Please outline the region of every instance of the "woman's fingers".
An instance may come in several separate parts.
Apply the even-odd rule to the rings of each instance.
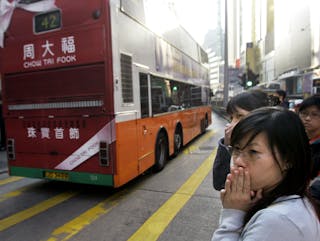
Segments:
[[[231,134],[234,127],[234,124],[227,124],[225,130],[225,134],[224,143],[225,145],[229,145],[230,143]]]
[[[249,174],[245,175],[245,172],[243,168],[241,167],[237,169],[236,168],[232,169],[232,172],[234,176],[234,181],[232,187],[234,186],[234,190],[240,194],[242,194],[246,193],[246,194],[250,193],[250,179],[248,179]]]
[[[231,183],[232,175],[230,174],[228,174],[227,177],[225,184],[225,192],[226,192],[230,193],[231,191]]]
[[[250,193],[251,187],[250,180],[250,176],[248,171],[246,170],[244,170],[244,185],[243,189],[245,193]]]
[[[232,208],[241,210],[245,211],[249,209],[251,205],[262,197],[262,189],[257,192],[251,191],[250,186],[250,176],[248,170],[241,167],[231,167],[231,173],[228,174],[225,184],[225,189],[220,191],[220,196],[224,208]]]
[[[231,191],[230,187],[231,181],[227,179],[225,183],[225,189],[222,189],[220,192],[220,198],[222,202],[222,206],[225,208],[229,208],[232,207],[232,203],[230,206],[230,195]]]
[[[238,177],[237,188],[238,192],[239,192],[243,193],[244,191],[244,186],[245,182],[244,177],[244,172],[243,168],[240,167],[238,171]]]
[[[223,203],[226,193],[226,190],[225,189],[221,189],[220,192],[220,198]]]

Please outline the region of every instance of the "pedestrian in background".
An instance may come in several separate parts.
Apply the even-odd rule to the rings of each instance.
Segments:
[[[216,190],[221,190],[224,186],[226,179],[227,175],[230,171],[230,161],[231,157],[229,151],[230,139],[232,131],[235,125],[251,111],[260,107],[267,106],[269,105],[269,99],[267,94],[259,90],[251,90],[249,91],[243,92],[235,96],[228,102],[226,110],[230,118],[231,122],[226,125],[224,137],[219,140],[217,153],[214,161],[213,168],[213,185]]]
[[[309,139],[309,143],[311,148],[311,154],[313,165],[312,174],[311,178],[315,180],[312,182],[310,189],[311,195],[318,199],[320,202],[320,95],[315,95],[305,99],[301,104],[299,110],[299,115],[304,125],[307,135]]]
[[[213,233],[212,241],[226,240],[231,241],[261,240],[280,241],[312,241],[319,240],[320,234],[320,210],[313,198],[309,196],[308,189],[311,173],[312,164],[308,139],[302,122],[298,115],[291,111],[281,108],[267,107],[253,111],[236,125],[232,133],[231,139],[233,166],[225,184],[225,189],[221,190],[221,199],[223,208],[221,214],[219,228]]]
[[[289,107],[289,103],[286,99],[286,91],[280,89],[276,91],[275,95],[279,100],[279,106],[283,107],[288,109]]]

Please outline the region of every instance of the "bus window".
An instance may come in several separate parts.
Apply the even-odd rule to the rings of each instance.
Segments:
[[[121,75],[122,91],[122,95],[123,103],[132,103],[133,101],[133,92],[132,73],[132,57],[128,55],[122,54],[121,55]]]
[[[152,108],[152,112],[153,114],[157,114],[162,113],[167,111],[167,102],[169,97],[167,92],[166,91],[166,85],[163,79],[161,78],[156,77],[152,77],[151,80],[151,88]]]
[[[143,73],[141,73],[139,74],[140,84],[140,93],[141,101],[140,99],[141,105],[141,118],[149,117],[149,100],[148,83],[148,75]]]
[[[197,86],[193,87],[192,86],[191,90],[192,106],[200,106],[201,104],[201,87],[195,87]]]

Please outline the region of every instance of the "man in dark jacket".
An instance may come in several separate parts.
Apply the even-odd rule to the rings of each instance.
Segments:
[[[289,107],[289,103],[286,99],[286,91],[279,89],[278,91],[277,89],[275,96],[278,97],[280,104],[279,102],[279,106],[283,107],[288,109]]]
[[[311,195],[320,200],[320,95],[314,95],[304,100],[301,104],[299,110],[299,115],[305,127],[307,135],[308,135],[310,144],[313,163],[312,177],[314,179],[310,187],[310,191]]]

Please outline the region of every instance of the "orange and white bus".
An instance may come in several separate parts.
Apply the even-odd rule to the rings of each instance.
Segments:
[[[163,19],[170,14],[170,8],[156,6],[164,1],[144,0],[63,0],[50,1],[54,7],[38,13],[40,5],[50,0],[22,0],[15,4],[9,0],[1,0],[7,3],[12,14],[9,19],[9,24],[4,36],[3,48],[0,48],[3,110],[6,129],[9,175],[59,180],[63,181],[119,187],[151,168],[158,171],[162,169],[170,156],[177,155],[182,147],[198,135],[204,132],[211,123],[211,113],[207,61],[207,55],[188,33],[178,25],[165,29],[170,22]],[[157,29],[156,24],[163,24]]]

